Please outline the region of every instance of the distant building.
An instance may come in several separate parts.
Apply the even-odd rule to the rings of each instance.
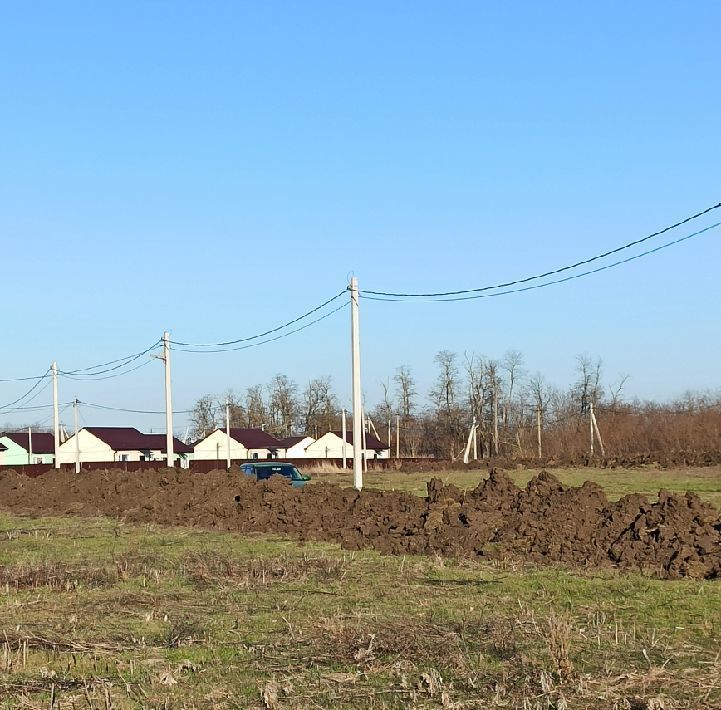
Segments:
[[[298,458],[308,458],[306,448],[316,440],[309,436],[293,436],[278,440],[283,448],[283,452],[281,455],[285,458],[289,458],[293,459]]]
[[[307,458],[343,458],[343,440],[341,431],[332,431],[323,435],[317,440],[305,448]],[[365,456],[368,460],[373,459],[386,459],[390,457],[390,450],[389,446],[370,433],[365,433],[365,439],[366,443]],[[354,449],[353,444],[353,431],[348,431],[346,435],[345,458],[352,458]]]
[[[77,437],[81,463],[149,461],[160,461],[167,458],[166,434],[145,434],[132,427],[85,427],[78,432]],[[75,463],[76,453],[76,434],[59,446],[59,460],[61,464]],[[194,450],[174,437],[173,442],[174,455],[182,467],[187,467],[190,456]]]
[[[54,438],[52,434],[39,432],[35,433],[26,431],[9,433],[0,436],[0,465],[50,464],[54,462]]]
[[[230,444],[230,459],[236,460],[277,458],[284,448],[280,441],[261,429],[230,428],[230,440],[228,440],[225,429],[217,429],[207,436],[196,443],[193,448],[194,460],[226,460],[228,451],[228,444]]]

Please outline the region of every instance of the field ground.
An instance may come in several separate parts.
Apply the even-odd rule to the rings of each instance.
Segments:
[[[585,480],[592,480],[602,486],[611,500],[615,500],[629,493],[638,492],[655,498],[660,488],[679,493],[694,491],[703,499],[721,509],[721,466],[701,468],[665,469],[651,467],[634,469],[568,468],[557,468],[547,469],[565,485],[580,486]],[[402,490],[421,495],[426,495],[426,482],[433,477],[439,478],[445,483],[450,483],[462,488],[474,488],[487,474],[486,470],[466,470],[457,471],[410,473],[392,471],[370,471],[364,475],[364,485],[373,488]],[[312,473],[313,481],[342,482],[352,486],[352,471],[335,473]],[[524,486],[541,469],[506,469],[508,473],[517,485]]]
[[[128,524],[108,519],[34,518],[0,514],[0,708],[219,708],[394,707],[615,708],[721,708],[721,596],[717,582],[665,581],[611,572],[578,572],[462,562],[430,557],[385,557],[370,551],[348,553],[331,544],[300,544],[275,538]],[[403,479],[412,490],[418,483],[410,477]]]

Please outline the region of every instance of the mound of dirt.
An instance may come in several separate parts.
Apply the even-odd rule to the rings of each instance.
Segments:
[[[436,554],[561,564],[568,567],[611,566],[644,571],[668,578],[689,577],[712,579],[721,577],[721,515],[693,494],[675,495],[662,491],[654,503],[637,494],[610,503],[601,488],[590,481],[578,488],[564,486],[546,471],[534,478],[521,490],[503,473],[494,471],[472,491],[464,491],[432,478],[426,499],[401,492],[350,489],[323,482],[295,490],[282,479],[256,483],[236,470],[198,474],[169,469],[132,473],[116,470],[81,473],[55,472],[33,479],[12,471],[0,472],[0,508],[8,511],[44,515],[110,516],[134,522],[195,526],[241,532],[271,532],[300,539],[336,542],[348,549],[372,548],[388,554]]]

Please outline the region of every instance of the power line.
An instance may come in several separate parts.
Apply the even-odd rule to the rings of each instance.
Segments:
[[[92,376],[78,376],[65,373],[62,373],[64,377],[71,380],[78,381],[102,381],[112,379],[126,375],[136,371],[151,364],[153,360],[147,360],[127,370],[108,375],[96,377]]]
[[[69,371],[59,371],[59,373],[65,376],[71,376],[80,374],[84,374],[85,377],[92,378],[106,373],[115,371],[137,360],[157,347],[161,340],[156,340],[151,346],[137,353],[93,366]],[[103,367],[107,368],[93,372],[89,371],[96,370]],[[106,367],[111,365],[115,365],[112,367]]]
[[[80,405],[94,409],[140,414],[155,415],[163,415],[166,413],[164,410],[160,411],[130,409],[126,408],[114,407],[79,401]],[[173,414],[190,414],[195,410],[174,410]]]
[[[315,313],[336,300],[346,293],[346,288],[327,300],[303,314],[269,330],[251,336],[223,342],[198,344],[171,340],[171,344],[192,348],[212,348],[223,347],[258,339],[277,332],[286,328],[302,320]]]
[[[220,348],[205,350],[196,350],[185,348],[175,348],[176,351],[201,354],[238,351],[267,344],[290,336],[308,328],[327,318],[345,308],[350,304],[344,302],[343,304],[323,315],[307,323],[300,327],[260,342],[252,343],[243,346],[230,348]]]
[[[721,226],[720,221],[705,228],[654,248],[612,263],[601,266],[597,268],[539,284],[506,290],[493,293],[479,293],[477,292],[499,288],[499,286],[455,292],[461,294],[472,294],[445,298],[438,298],[432,299],[438,302],[452,302],[502,296],[514,293],[519,293],[559,284],[598,273],[650,255],[696,237]],[[405,294],[369,296],[364,294],[379,292],[367,291],[361,293],[362,299],[391,302],[398,302],[421,295],[419,294]],[[519,284],[539,277],[531,277],[514,283]],[[564,269],[549,273],[558,273]]]
[[[477,293],[515,286],[562,273],[607,257],[647,241],[705,215],[721,207],[721,201],[695,214],[642,238],[629,242],[616,248],[583,260],[570,264],[539,274],[491,286],[442,292],[416,293],[400,293],[366,290],[362,293],[374,296],[397,298],[435,298]],[[654,252],[652,250],[643,254],[644,255]]]
[[[26,392],[14,401],[0,407],[0,412],[14,406],[24,400],[36,390],[47,376],[51,369],[48,369],[44,375],[36,381],[34,385]],[[43,388],[32,397],[29,401],[31,401],[49,386],[51,380],[48,380]]]

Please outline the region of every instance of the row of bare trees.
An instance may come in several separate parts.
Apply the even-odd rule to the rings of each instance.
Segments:
[[[261,428],[282,438],[295,433],[308,433],[316,437],[337,426],[340,419],[340,412],[336,396],[333,391],[330,377],[321,377],[313,379],[301,390],[296,383],[285,375],[279,373],[266,385],[257,384],[247,388],[243,396],[229,389],[223,396],[204,395],[195,403],[191,417],[192,436],[199,439],[217,428],[225,425],[226,406],[229,407],[230,419],[233,427]]]
[[[429,391],[422,395],[411,368],[401,365],[382,385],[382,399],[368,413],[381,435],[391,427],[393,453],[398,445],[401,456],[456,459],[463,455],[473,421],[476,425],[476,443],[479,457],[578,459],[590,451],[591,412],[595,412],[608,456],[625,457],[674,451],[718,451],[721,445],[721,394],[688,394],[676,401],[663,404],[624,399],[625,375],[606,383],[601,360],[583,354],[577,357],[574,381],[563,387],[551,385],[541,373],[528,371],[521,353],[511,349],[498,360],[471,353],[458,354],[444,349],[435,355],[435,377]],[[340,428],[341,410],[329,376],[312,379],[302,388],[284,375],[276,375],[268,384],[249,387],[242,396],[232,391],[220,397],[206,396],[197,401],[192,418],[193,433],[197,438],[224,424],[226,400],[230,405],[232,426],[261,427],[278,436],[306,434],[316,437],[327,431]]]

